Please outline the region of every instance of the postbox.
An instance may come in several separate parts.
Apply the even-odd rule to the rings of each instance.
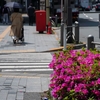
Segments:
[[[46,31],[46,11],[44,10],[38,10],[34,13],[36,13],[36,31],[39,31],[39,33],[43,33],[43,31]]]

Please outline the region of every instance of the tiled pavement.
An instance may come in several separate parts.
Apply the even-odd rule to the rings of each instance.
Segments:
[[[27,100],[42,100],[38,98],[42,97],[40,96],[42,95],[38,94],[44,91],[48,90],[48,86],[50,78],[48,77],[50,76],[44,77],[46,76],[41,77],[37,77],[33,76],[30,77],[26,76],[21,77],[19,76],[11,77],[13,76],[4,76],[0,77],[0,100],[26,100],[27,97]],[[35,98],[34,96],[31,96],[31,97],[27,95],[29,92],[29,95],[34,94],[35,94]],[[38,97],[39,96],[41,97]]]

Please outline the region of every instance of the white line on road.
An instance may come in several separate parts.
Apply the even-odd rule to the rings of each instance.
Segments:
[[[42,66],[44,65],[40,66],[27,66],[29,65],[25,66],[19,66],[15,65],[17,66],[0,66],[0,69],[38,69],[43,68],[41,69],[45,68],[49,68],[49,66]]]
[[[94,20],[91,16],[90,18],[87,14],[83,13],[84,16],[90,19],[98,22],[100,20]]]
[[[47,71],[45,72],[49,71],[53,71],[53,69],[28,69],[24,70],[26,69],[18,70],[19,69],[15,70],[3,70],[5,71],[9,71],[13,72],[14,71],[18,72],[22,71],[26,72],[30,71],[28,72],[39,72],[37,71],[41,72],[44,71],[42,72]]]
[[[93,19],[91,16],[90,19]]]
[[[35,63],[30,62],[32,63],[28,62],[26,63],[25,61],[24,63],[22,62],[14,63],[16,62],[12,63],[0,63],[0,66],[6,66],[4,65],[9,66],[22,66],[26,65],[27,67],[27,65],[31,66],[34,65],[32,66],[37,65],[48,65],[50,63],[48,62],[33,62]]]

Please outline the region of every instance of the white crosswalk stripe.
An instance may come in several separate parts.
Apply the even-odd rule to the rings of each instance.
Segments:
[[[46,71],[51,71],[53,70],[49,68],[49,63],[45,62],[39,62],[35,63],[37,62],[32,63],[24,62],[25,63],[19,62],[21,63],[17,63],[13,62],[15,63],[0,63],[0,70],[5,71],[41,71],[39,72]]]

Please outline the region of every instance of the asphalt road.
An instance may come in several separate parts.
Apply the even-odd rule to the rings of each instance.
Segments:
[[[87,38],[89,35],[93,35],[94,36],[94,40],[97,42],[100,42],[99,35],[99,29],[98,25],[100,24],[99,21],[99,13],[81,13],[79,16],[80,32],[80,40],[81,42],[85,42],[86,43],[87,42]]]

